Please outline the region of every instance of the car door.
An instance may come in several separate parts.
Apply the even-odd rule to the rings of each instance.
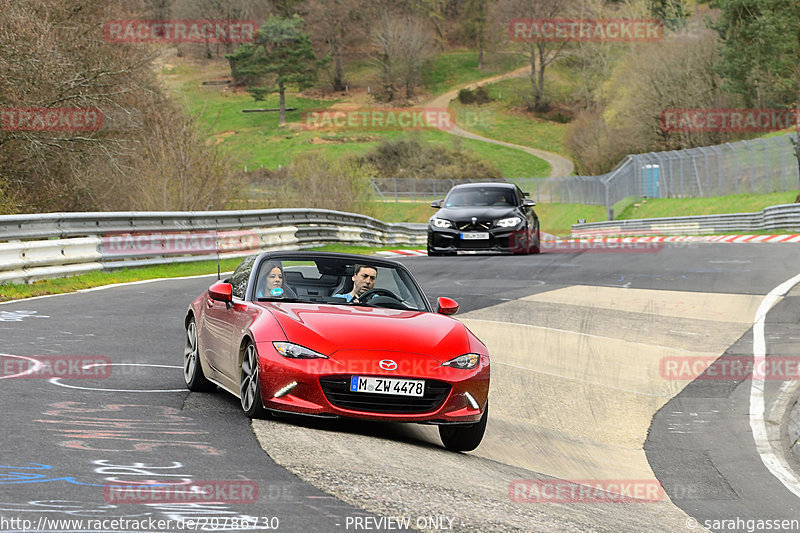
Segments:
[[[231,359],[237,357],[238,353],[231,354],[233,339],[237,330],[234,320],[237,315],[236,308],[241,307],[255,258],[251,256],[242,261],[230,278],[230,282],[233,287],[233,297],[234,303],[231,307],[224,302],[207,299],[203,320],[204,339],[202,343],[205,359],[212,368],[218,380],[224,381],[226,386],[230,386],[235,381],[232,369]]]

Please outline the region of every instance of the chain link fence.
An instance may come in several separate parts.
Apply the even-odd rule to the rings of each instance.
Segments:
[[[654,152],[627,156],[614,170],[602,176],[573,176],[565,178],[509,178],[502,181],[516,183],[537,202],[575,203],[606,206],[609,219],[613,218],[613,205],[629,198],[693,198],[740,194],[753,194],[799,190],[798,167],[794,149],[795,134],[777,136],[676,151]],[[373,197],[378,201],[426,201],[442,198],[452,186],[473,180],[395,179],[372,179]]]

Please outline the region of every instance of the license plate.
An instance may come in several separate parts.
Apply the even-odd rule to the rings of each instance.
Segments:
[[[424,380],[412,380],[389,378],[378,378],[372,377],[352,376],[350,388],[350,392],[359,392],[385,394],[422,397],[424,394]]]
[[[461,232],[461,240],[484,240],[489,239],[489,232]]]

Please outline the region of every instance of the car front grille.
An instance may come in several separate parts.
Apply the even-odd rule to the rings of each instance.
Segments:
[[[457,226],[459,230],[463,231],[486,230],[490,229],[492,224],[490,221],[479,221],[474,224],[470,221],[468,222],[457,222]]]
[[[423,413],[433,411],[440,407],[447,397],[451,389],[451,384],[433,380],[425,380],[425,391],[424,396],[418,397],[356,392],[351,392],[349,388],[350,382],[350,376],[339,376],[335,377],[320,378],[320,383],[325,396],[332,405],[344,409],[366,412],[379,413]]]

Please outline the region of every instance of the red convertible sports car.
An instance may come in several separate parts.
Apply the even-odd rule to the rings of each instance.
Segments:
[[[212,391],[218,386],[239,397],[244,411],[249,417],[262,417],[273,411],[317,416],[437,424],[444,447],[454,451],[473,451],[482,440],[487,421],[490,365],[487,349],[462,323],[448,316],[458,311],[457,302],[440,296],[435,312],[410,272],[399,262],[363,256],[316,252],[269,252],[244,259],[229,279],[217,282],[191,303],[185,318],[186,338],[183,375],[190,391]]]

